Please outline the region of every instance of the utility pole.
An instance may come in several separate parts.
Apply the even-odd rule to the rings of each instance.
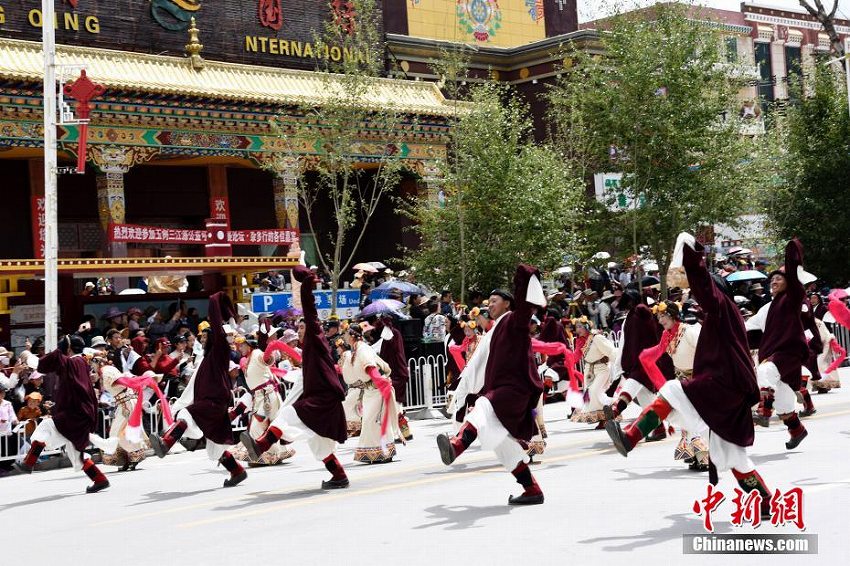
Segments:
[[[44,144],[44,187],[45,209],[44,263],[45,273],[44,281],[45,287],[45,352],[51,352],[57,346],[58,320],[58,279],[57,268],[58,246],[57,205],[57,144],[56,133],[57,107],[57,90],[55,56],[54,0],[42,0],[42,32],[44,71],[43,94]]]

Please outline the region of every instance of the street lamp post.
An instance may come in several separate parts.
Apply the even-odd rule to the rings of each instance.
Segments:
[[[44,194],[45,204],[44,211],[45,217],[44,221],[45,315],[45,351],[51,351],[56,347],[58,328],[58,283],[57,266],[58,244],[57,207],[57,162],[56,141],[57,98],[55,54],[54,0],[42,0],[42,32],[44,71],[43,94],[44,148]]]

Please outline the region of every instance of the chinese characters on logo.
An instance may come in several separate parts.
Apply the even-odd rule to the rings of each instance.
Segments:
[[[770,518],[770,524],[774,526],[783,526],[787,524],[793,524],[800,530],[806,530],[803,515],[803,493],[800,487],[789,490],[783,494],[776,489],[769,502]],[[749,524],[754,528],[759,526],[763,519],[762,514],[763,498],[757,489],[746,493],[735,487],[735,497],[731,500],[735,508],[731,514],[731,524],[738,527]],[[707,532],[714,533],[714,526],[712,522],[712,515],[726,498],[724,494],[709,483],[705,498],[694,501],[692,509],[698,515],[703,516],[703,526]]]

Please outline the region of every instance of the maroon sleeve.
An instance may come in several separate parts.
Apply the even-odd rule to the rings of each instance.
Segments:
[[[528,333],[528,329],[532,316],[538,307],[526,300],[529,282],[532,276],[536,276],[540,279],[540,272],[534,267],[524,264],[520,264],[517,269],[514,278],[514,305],[513,313],[508,322],[514,331],[520,331]]]
[[[296,266],[293,270],[293,277],[301,283],[300,295],[304,320],[306,327],[305,337],[308,335],[323,337],[323,331],[320,323],[317,309],[315,305],[315,297],[313,293],[316,286],[315,278],[310,270],[304,266]]]
[[[802,284],[798,278],[797,269],[802,266],[803,260],[803,250],[801,242],[797,238],[793,238],[786,246],[785,251],[785,272],[787,283],[787,292],[789,296],[794,298],[795,302],[804,300],[805,292]]]
[[[41,373],[59,373],[60,367],[64,364],[68,357],[58,349],[46,355],[39,360],[37,370]]]
[[[705,262],[704,247],[697,242],[694,249],[685,244],[683,251],[683,265],[685,269],[692,294],[703,311],[715,313],[719,311],[721,301],[719,297],[720,291],[714,284],[709,273]]]

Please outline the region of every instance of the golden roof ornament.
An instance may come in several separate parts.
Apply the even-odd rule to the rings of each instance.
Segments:
[[[189,38],[189,42],[185,46],[185,52],[189,55],[192,68],[198,71],[204,68],[205,63],[200,54],[204,47],[199,40],[199,29],[197,28],[195,19],[193,16],[190,21],[190,27],[188,28]]]

